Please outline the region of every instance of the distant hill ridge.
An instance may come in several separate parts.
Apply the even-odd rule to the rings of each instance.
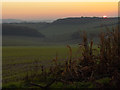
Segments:
[[[39,32],[35,29],[29,28],[30,27],[20,26],[9,24],[3,24],[2,27],[2,35],[15,36],[23,36],[36,37],[46,37],[44,35]]]
[[[117,17],[109,18],[103,19],[105,18],[93,17],[70,17],[68,18],[64,18],[58,19],[52,22],[46,23],[48,22],[30,22],[12,23],[5,23],[1,24],[3,25],[3,45],[40,45],[53,44],[57,44],[59,43],[64,44],[68,44],[81,43],[81,37],[84,31],[86,32],[89,39],[92,39],[96,41],[94,42],[96,42],[100,41],[98,39],[99,36],[98,36],[100,32],[106,32],[105,26],[106,28],[106,26],[112,30],[112,27],[116,27],[116,26],[118,23],[118,19]]]
[[[2,23],[20,23],[25,22],[23,20],[15,19],[2,19]]]
[[[65,18],[54,20],[53,23],[51,19],[51,22],[49,22],[50,23],[58,24],[62,24],[63,22],[63,24],[68,23],[72,23],[70,24],[75,23],[77,24],[78,22],[79,24],[82,23],[86,23],[91,22],[92,19],[92,23],[94,21],[100,20],[104,20],[104,18],[100,17],[67,17],[69,18]],[[2,23],[31,23],[29,22],[34,23],[39,23],[43,21],[39,20],[28,20],[30,21],[26,20],[14,19],[2,19]],[[119,19],[116,17],[112,17],[110,18],[106,18],[109,19]],[[43,22],[45,22],[48,23],[48,22],[46,21]]]
[[[77,17],[70,17],[72,18],[68,18],[58,19],[51,24],[83,24],[93,22],[104,20],[108,19],[106,20],[117,19],[119,18],[105,18],[107,19],[96,17],[81,17],[75,18]]]

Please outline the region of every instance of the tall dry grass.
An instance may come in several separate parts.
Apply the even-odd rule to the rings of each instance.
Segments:
[[[56,64],[48,69],[50,70],[45,71],[42,65],[41,70],[41,74],[37,75],[39,80],[39,82],[42,78],[47,84],[43,86],[34,84],[31,79],[31,81],[28,81],[33,83],[30,84],[35,86],[35,85],[39,87],[46,88],[50,87],[53,83],[57,82],[61,82],[67,84],[71,84],[75,82],[82,82],[80,81],[88,82],[88,81],[92,83],[97,87],[105,87],[105,86],[95,81],[97,80],[105,77],[109,77],[110,79],[110,83],[109,81],[108,86],[112,87],[112,86],[116,87],[120,87],[119,85],[120,83],[120,56],[119,54],[120,50],[119,45],[120,47],[120,39],[119,41],[120,36],[119,27],[115,27],[117,28],[113,28],[111,32],[108,27],[105,29],[109,30],[105,33],[101,33],[100,36],[100,42],[98,46],[98,48],[93,48],[94,43],[93,43],[92,39],[89,43],[87,39],[87,35],[84,31],[83,37],[83,41],[81,45],[80,43],[79,45],[82,55],[78,58],[76,59],[72,58],[72,50],[71,46],[67,45],[67,47],[69,50],[69,57],[65,62],[64,64],[58,64],[58,57],[57,53],[55,59],[53,59],[53,62]],[[25,78],[28,80],[28,77]],[[97,53],[94,52],[98,51],[97,52]],[[47,79],[48,78],[50,79]]]

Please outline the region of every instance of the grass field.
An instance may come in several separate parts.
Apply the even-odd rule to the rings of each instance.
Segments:
[[[69,88],[72,87],[76,88],[77,87],[94,87],[93,84],[97,87],[102,87],[102,86],[95,84],[98,80],[103,81],[102,84],[104,88],[107,85],[103,82],[107,82],[108,85],[110,81],[113,77],[115,75],[110,74],[114,71],[115,72],[112,74],[116,74],[115,68],[108,68],[111,67],[117,67],[116,71],[120,66],[118,61],[116,60],[119,58],[117,53],[118,47],[117,48],[118,43],[117,38],[118,38],[118,34],[117,29],[114,33],[113,31],[113,36],[109,35],[109,32],[108,34],[109,38],[105,38],[107,34],[101,33],[99,41],[96,37],[95,40],[100,43],[96,46],[96,42],[92,41],[91,42],[87,42],[87,38],[86,34],[84,35],[83,36],[83,40],[78,40],[80,39],[72,40],[67,37],[73,33],[75,33],[71,30],[65,32],[61,27],[54,35],[52,35],[53,33],[48,32],[47,27],[46,30],[41,32],[44,33],[49,34],[47,38],[43,39],[39,38],[26,37],[22,36],[23,37],[13,36],[6,36],[3,38],[2,57],[2,64],[3,72],[2,70],[3,80],[3,87],[7,88],[8,87],[12,87],[23,86],[19,84],[28,84],[24,81],[28,81],[29,84],[30,83],[28,79],[32,78],[35,83],[39,82],[39,84],[42,84],[44,80],[44,84],[49,82],[53,79],[60,78],[66,82],[73,82],[74,80],[74,85],[72,84],[66,84]],[[90,30],[86,33],[89,34],[93,34],[89,32],[93,32],[95,33],[93,35],[98,33],[99,28],[95,29],[97,27],[93,26],[88,28],[83,27],[82,29],[86,30]],[[57,81],[57,83],[53,83],[50,87],[57,87],[57,88],[65,86],[63,81],[59,80],[61,81]],[[53,26],[49,29],[54,30],[50,32],[53,32],[58,28],[54,26]],[[28,74],[30,76],[27,80],[26,78]],[[81,47],[80,49],[78,44],[81,44],[82,49]],[[44,67],[44,72],[42,71],[42,67]],[[89,79],[94,79],[94,82],[93,82]],[[74,30],[74,27],[70,26],[72,27],[70,28]],[[106,71],[108,76],[104,76],[106,73]],[[101,32],[105,30],[103,29],[102,28]],[[73,42],[77,43],[76,44],[75,46]],[[50,73],[52,74],[45,74],[47,73],[51,72]],[[102,77],[104,78],[101,78],[101,72],[102,73]],[[76,76],[78,80],[76,82]],[[97,31],[94,32],[94,30],[97,30]],[[109,75],[110,75],[112,76],[110,78]],[[118,78],[119,76],[120,74],[118,74]],[[62,35],[63,30],[64,32]],[[112,80],[115,81],[116,79]],[[88,40],[89,41],[90,37]],[[55,41],[58,40],[57,42]],[[113,60],[114,62],[111,61]],[[81,70],[80,72],[78,71]],[[47,75],[47,80],[46,78]],[[87,81],[85,80],[88,79]],[[117,82],[116,85],[117,87]],[[108,87],[110,86],[109,84]]]
[[[100,38],[100,42],[97,46],[93,41],[88,42],[86,34],[84,33],[83,37],[83,41],[78,47],[78,43],[77,45],[47,46],[17,46],[3,46],[3,54],[2,52],[3,58],[3,73],[2,71],[3,79],[3,88],[14,87],[20,88],[24,87],[28,88],[34,88],[34,86],[41,88],[63,88],[93,88],[97,87],[98,88],[102,87],[105,88],[119,87],[120,79],[120,75],[119,71],[120,67],[119,58],[119,48],[118,43],[119,45],[119,39],[118,41],[119,36],[118,27],[111,32],[106,33],[101,33]],[[107,38],[105,37],[108,36]]]
[[[39,63],[39,68],[42,65],[46,66],[46,67],[51,65],[54,63],[51,63],[54,58],[55,58],[57,52],[58,58],[58,59],[61,63],[62,62],[67,58],[69,52],[67,47],[66,49],[66,46],[41,46],[35,47],[25,46],[21,47],[23,46],[14,46],[16,47],[10,46],[6,46],[4,47],[3,48],[3,54],[2,52],[3,56],[3,86],[9,83],[14,82],[21,82],[26,75],[26,74],[29,70],[30,72],[33,66],[34,67],[36,65],[36,61],[38,65]],[[77,45],[75,46],[76,45],[72,46],[73,56],[75,56],[77,58],[78,55],[79,57],[79,53],[77,54],[78,47]]]

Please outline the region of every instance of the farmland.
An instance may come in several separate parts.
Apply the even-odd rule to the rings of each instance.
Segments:
[[[110,28],[117,24],[116,23],[110,24],[106,24],[105,29],[106,30],[102,29],[103,27],[97,25],[99,24],[91,23],[95,26],[89,27],[90,22],[83,25],[81,25],[82,29],[86,32],[80,32],[81,36],[79,37],[78,38],[79,34],[75,27],[79,26],[80,25],[73,25],[74,27],[75,28],[70,28],[73,26],[69,24],[67,27],[67,23],[64,28],[64,26],[66,19],[64,23],[64,19],[62,26],[58,19],[58,21],[53,22],[50,26],[48,23],[46,27],[41,26],[39,27],[39,24],[32,24],[32,25],[36,26],[30,31],[28,36],[26,36],[26,32],[21,32],[21,34],[17,35],[15,34],[17,30],[19,31],[19,30],[18,26],[25,30],[28,29],[27,33],[30,30],[27,28],[32,28],[30,24],[31,23],[24,24],[26,23],[16,24],[10,24],[10,26],[13,25],[13,28],[18,28],[14,31],[14,35],[11,31],[8,36],[6,33],[3,37],[2,58],[3,66],[3,87],[7,88],[8,87],[18,87],[18,88],[23,86],[28,88],[36,86],[42,88],[48,88],[63,87],[64,89],[64,84],[66,84],[69,88],[71,87],[75,88],[88,87],[94,88],[93,87],[106,87],[119,87],[118,82],[119,84],[119,65],[120,67],[118,52],[119,48],[118,43],[119,45],[119,39],[118,41],[119,36],[118,27]],[[31,37],[31,34],[34,29],[39,30],[34,33],[38,36],[40,35],[44,35],[44,37]],[[38,35],[38,31],[40,31],[39,35]],[[96,39],[95,41],[91,39]],[[88,33],[88,38],[87,36]],[[24,85],[19,85],[22,84]]]
[[[3,54],[2,52],[3,56],[3,85],[11,82],[15,82],[22,81],[22,80],[25,76],[27,71],[30,71],[30,68],[34,67],[35,65],[36,60],[39,64],[39,66],[43,65],[48,66],[54,64],[52,63],[51,63],[53,59],[56,55],[57,52],[60,63],[62,61],[63,63],[64,59],[69,58],[65,56],[69,55],[68,54],[68,48],[67,50],[66,46],[44,46],[36,47],[30,46],[32,47],[28,46],[29,47],[25,46],[14,46],[16,47],[10,46],[4,46],[3,49]],[[73,50],[74,53],[73,56],[76,56],[77,48],[74,44],[72,51]]]

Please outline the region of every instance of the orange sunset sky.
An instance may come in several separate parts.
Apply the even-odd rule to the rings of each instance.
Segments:
[[[2,18],[5,19],[29,19],[27,20],[34,19],[42,19],[40,20],[47,19],[54,19],[66,17],[73,17],[90,16],[101,16],[106,15],[110,17],[117,16],[118,12],[118,3],[116,2],[2,2]]]

